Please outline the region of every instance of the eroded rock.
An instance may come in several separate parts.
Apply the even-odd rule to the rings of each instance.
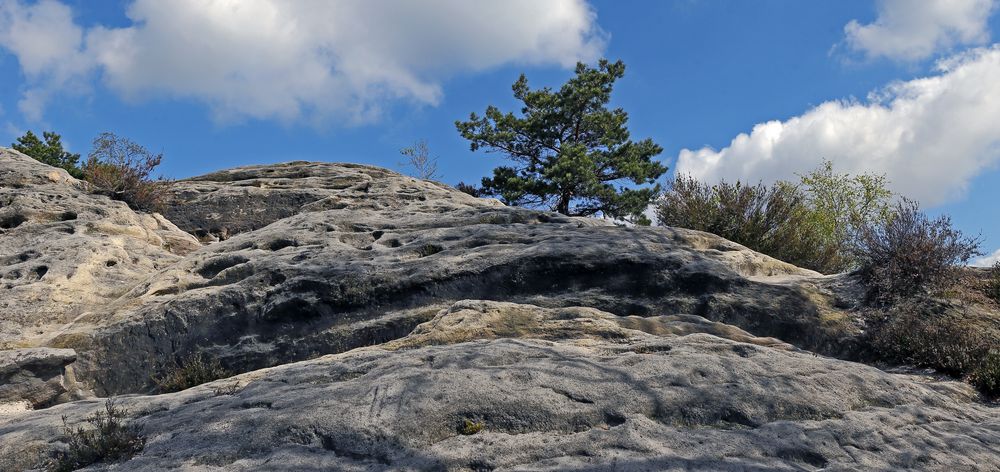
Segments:
[[[196,240],[159,215],[138,214],[124,204],[87,192],[86,183],[70,177],[64,170],[48,166],[13,150],[0,148],[0,314],[0,349],[41,345],[62,326],[84,313],[104,306],[156,271],[177,261],[200,246]]]
[[[72,349],[28,348],[0,351],[0,404],[19,404],[26,401],[32,408],[48,406],[57,402],[75,399],[77,389],[71,372],[67,372],[67,368],[76,358],[76,354]]]
[[[875,368],[801,352],[727,340],[710,334],[658,335],[621,327],[615,316],[588,308],[541,309],[537,307],[470,301],[452,307],[389,350],[377,346],[254,372],[173,394],[122,399],[149,440],[145,450],[114,470],[184,469],[189,470],[603,470],[862,470],[988,470],[1000,466],[1000,417],[994,409],[973,402],[974,394],[968,386],[951,382],[927,382],[918,377],[888,374]],[[58,414],[76,422],[101,405],[92,401],[67,404],[0,422],[0,456],[12,463],[26,458],[8,443],[32,447],[58,434]],[[464,341],[466,328],[489,329],[490,323],[471,322],[476,313],[491,321],[500,312],[517,313],[507,333],[517,336]],[[534,323],[551,323],[542,339],[521,337],[520,322],[529,334]],[[482,426],[482,430],[467,436],[466,420]]]

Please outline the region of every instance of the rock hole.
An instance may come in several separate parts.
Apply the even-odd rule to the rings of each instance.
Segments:
[[[604,422],[610,427],[615,427],[625,423],[626,419],[624,416],[617,413],[605,413]]]
[[[248,262],[249,260],[245,257],[237,255],[227,255],[210,260],[205,262],[197,272],[203,277],[209,279],[213,278],[221,272],[234,266]]]
[[[32,259],[39,257],[41,255],[35,251],[27,251],[22,253],[17,256],[20,262],[25,262]]]
[[[421,257],[427,257],[431,255],[436,254],[444,250],[440,245],[426,244],[417,249],[417,254]]]
[[[78,218],[78,214],[76,212],[70,211],[64,211],[60,216],[60,220],[63,221],[68,221],[75,220]]]
[[[11,215],[0,217],[0,228],[5,229],[12,229],[17,227],[27,221],[27,218],[22,215],[17,213]]]
[[[37,266],[33,271],[39,280],[40,279],[49,271],[47,270],[49,270],[47,266]]]
[[[114,267],[116,264],[117,266],[117,261],[113,260],[109,260],[105,262],[105,266],[108,267]]]

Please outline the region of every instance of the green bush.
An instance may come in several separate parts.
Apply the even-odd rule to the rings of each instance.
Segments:
[[[108,399],[105,404],[105,410],[97,412],[85,420],[89,427],[79,426],[71,428],[63,416],[64,432],[68,446],[68,450],[58,455],[55,461],[50,465],[49,469],[56,472],[72,471],[100,462],[109,463],[127,460],[143,449],[146,441],[137,426],[127,421],[127,410],[118,407],[114,399]]]
[[[798,184],[782,181],[770,185],[721,182],[715,185],[700,182],[689,176],[677,176],[654,206],[660,224],[710,232],[787,262],[824,273],[842,272],[858,266],[852,250],[858,228],[880,223],[892,217],[889,202],[891,195],[884,177],[871,174],[851,175],[833,173],[831,162],[825,162],[819,169],[801,176]]]
[[[808,211],[804,193],[791,184],[779,183],[769,187],[763,184],[752,186],[737,182],[733,184],[724,181],[714,185],[709,185],[688,176],[680,176],[675,178],[656,206],[656,215],[661,224],[710,232],[758,251],[803,267],[820,268],[828,258],[814,235],[804,230]]]
[[[961,278],[959,267],[978,254],[979,243],[977,239],[965,236],[951,225],[950,218],[944,215],[931,220],[919,208],[915,202],[905,200],[897,204],[892,218],[880,224],[860,227],[856,237],[855,255],[859,263],[860,273],[867,287],[869,300],[882,304],[891,304],[917,296],[929,294],[949,288]]]
[[[135,210],[148,211],[160,211],[164,204],[170,182],[164,179],[155,179],[151,177],[153,171],[162,162],[162,154],[153,154],[140,145],[126,138],[105,131],[94,140],[93,149],[83,167],[84,178],[94,186],[96,191],[107,195],[114,199],[123,201]]]
[[[200,352],[198,354],[193,355],[169,368],[163,376],[153,379],[160,391],[165,393],[179,391],[219,379],[231,376],[230,372],[222,367],[221,363],[216,359],[206,359]]]

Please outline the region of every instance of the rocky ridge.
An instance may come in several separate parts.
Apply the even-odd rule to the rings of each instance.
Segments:
[[[13,151],[2,150],[0,168],[0,273],[8,282],[0,287],[0,404],[0,470],[36,469],[61,448],[62,416],[77,423],[104,404],[97,396],[118,395],[148,440],[144,451],[114,470],[182,469],[187,470],[770,470],[905,469],[972,470],[1000,466],[1000,414],[965,384],[921,376],[888,373],[853,361],[864,358],[860,323],[853,313],[858,287],[846,276],[827,277],[791,266],[710,234],[676,228],[620,228],[608,222],[506,207],[493,200],[477,199],[443,185],[361,165],[299,162],[232,169],[178,182],[165,216],[137,214],[121,203],[88,193],[86,184]],[[196,353],[216,360],[237,376],[175,393],[155,395],[154,378]],[[482,428],[473,435],[462,428],[468,421]]]

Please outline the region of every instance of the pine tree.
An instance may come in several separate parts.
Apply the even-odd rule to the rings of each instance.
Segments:
[[[557,91],[547,88],[531,90],[523,73],[513,85],[514,97],[524,103],[519,117],[490,105],[482,117],[472,113],[468,121],[456,121],[456,127],[463,137],[469,140],[471,151],[502,152],[517,165],[496,167],[492,178],[483,178],[481,191],[486,195],[498,196],[507,204],[549,208],[560,213],[573,216],[588,216],[599,214],[615,218],[629,218],[642,223],[649,223],[642,214],[659,191],[657,180],[668,168],[651,159],[663,150],[649,138],[633,143],[626,125],[629,116],[622,108],[607,109],[615,80],[624,77],[625,64],[601,60],[596,69],[581,63],[576,66],[576,74]],[[635,187],[655,183],[653,187]],[[636,186],[626,188],[627,181]]]
[[[33,132],[27,131],[25,135],[17,138],[17,142],[12,144],[12,148],[41,162],[51,166],[62,168],[76,178],[83,178],[83,171],[77,166],[81,155],[67,152],[63,148],[60,135],[54,132],[43,132],[44,143]]]

